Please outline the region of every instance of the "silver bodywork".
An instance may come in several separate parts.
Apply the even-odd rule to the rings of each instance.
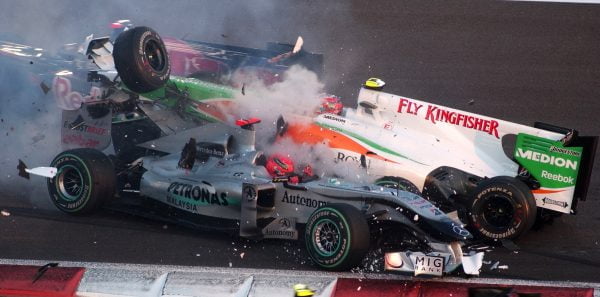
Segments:
[[[419,230],[414,223],[420,220],[430,221],[441,234],[454,235],[454,244],[459,246],[458,251],[449,244],[428,237],[429,248],[436,253],[447,255],[447,272],[454,269],[461,263],[455,261],[462,257],[459,241],[471,236],[465,229],[425,199],[415,194],[374,185],[361,185],[348,183],[336,178],[319,178],[295,184],[283,179],[272,178],[263,166],[258,165],[257,161],[263,154],[254,147],[255,136],[254,131],[232,127],[221,124],[209,124],[148,143],[142,146],[165,146],[162,150],[173,152],[163,157],[142,157],[142,166],[146,170],[141,179],[140,194],[187,212],[200,215],[238,221],[240,228],[240,236],[257,239],[266,238],[299,239],[297,224],[304,224],[316,209],[327,204],[342,203],[351,205],[362,211],[368,220],[398,223]],[[178,144],[181,149],[191,136],[197,143],[197,157],[190,170],[177,167],[181,157],[181,150],[174,152]],[[261,228],[258,223],[262,219],[272,221]],[[408,210],[411,217],[405,215],[404,210]]]

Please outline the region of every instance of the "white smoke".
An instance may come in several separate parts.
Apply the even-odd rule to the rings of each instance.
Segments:
[[[45,95],[38,85],[37,77],[20,69],[20,65],[3,64],[0,73],[0,80],[2,84],[0,88],[0,97],[2,101],[0,108],[0,137],[4,138],[2,142],[2,152],[0,162],[0,188],[2,192],[19,194],[18,200],[11,204],[20,205],[24,202],[28,202],[34,206],[49,207],[49,199],[36,199],[33,197],[47,197],[44,179],[33,177],[29,180],[19,177],[17,167],[20,158],[29,166],[46,166],[50,163],[51,159],[60,149],[60,112],[55,105],[54,100],[50,94]]]
[[[268,154],[281,154],[290,157],[296,163],[296,172],[300,172],[305,164],[311,165],[315,173],[323,178],[334,177],[339,177],[348,181],[366,183],[371,182],[372,178],[366,175],[366,171],[360,167],[358,163],[348,162],[341,162],[336,159],[337,153],[330,148],[327,141],[312,145],[304,143],[298,143],[288,138],[284,138],[274,141],[277,128],[277,119],[281,116],[288,122],[300,123],[307,125],[311,123],[317,109],[322,103],[324,96],[324,85],[318,79],[316,74],[300,66],[296,65],[291,67],[284,73],[281,81],[271,85],[265,85],[262,80],[254,79],[245,82],[245,96],[240,92],[235,99],[237,103],[238,115],[243,118],[257,117],[263,120],[261,124],[255,125],[257,134],[257,147],[263,150]]]
[[[199,1],[195,2],[135,1],[123,1],[111,0],[101,1],[49,0],[41,2],[36,0],[0,1],[0,39],[42,48],[51,54],[57,52],[64,44],[82,42],[85,37],[93,33],[95,37],[106,36],[110,33],[109,23],[127,18],[135,25],[142,25],[152,27],[163,36],[250,47],[263,48],[267,42],[291,42],[300,34],[304,37],[308,51],[323,52],[317,45],[331,44],[331,37],[304,24],[306,11],[295,11],[296,18],[281,12],[289,12],[289,4],[275,0],[243,1]],[[28,181],[17,176],[16,166],[20,158],[29,166],[47,166],[53,157],[61,151],[59,122],[61,117],[50,94],[46,96],[41,92],[38,81],[32,82],[29,76],[47,74],[33,69],[36,64],[31,65],[27,61],[16,66],[0,56],[0,118],[4,119],[0,126],[3,148],[0,158],[0,192],[6,193],[45,203],[49,202],[44,179],[35,177]],[[263,117],[264,135],[272,137],[273,124],[279,114],[295,111],[311,112],[318,103],[318,94],[324,88],[312,73],[305,71],[304,75],[291,75],[283,82],[274,86],[269,90],[248,85],[248,96],[262,97],[265,104],[260,110],[271,112],[267,114],[253,114],[249,106],[247,115]],[[32,188],[38,189],[40,194],[29,194]],[[339,3],[335,6],[345,6],[350,4]],[[272,101],[267,98],[285,101]],[[336,71],[331,72],[337,77]]]
[[[259,117],[263,123],[257,126],[257,134],[259,141],[265,141],[274,136],[278,117],[283,116],[284,119],[293,116],[303,116],[310,120],[310,116],[314,114],[315,109],[320,105],[324,86],[318,79],[317,75],[303,67],[295,65],[289,68],[283,75],[282,81],[268,86],[264,84],[262,80],[258,79],[251,79],[244,83],[245,94],[239,93],[236,95],[235,100],[238,104],[238,114],[243,118]],[[259,145],[266,146],[266,143],[259,143]]]

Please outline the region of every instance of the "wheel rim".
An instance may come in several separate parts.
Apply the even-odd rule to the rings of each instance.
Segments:
[[[386,181],[379,181],[375,184],[386,188],[397,189],[398,189],[399,185],[397,182],[393,181],[389,181],[385,180]],[[400,187],[401,190],[404,190],[404,187]]]
[[[63,198],[69,201],[73,201],[79,198],[83,190],[84,184],[84,180],[82,175],[79,170],[75,166],[68,165],[60,169],[61,171],[57,179],[57,184],[59,192]]]
[[[158,41],[154,40],[149,40],[145,45],[145,49],[144,53],[147,60],[152,69],[158,72],[162,71],[165,67],[166,57]]]
[[[513,220],[515,214],[513,205],[511,201],[508,197],[504,196],[493,196],[489,198],[484,206],[483,217],[484,219],[490,226],[501,229],[505,228],[509,226]]]
[[[341,236],[340,231],[336,223],[328,219],[326,219],[319,222],[315,225],[314,232],[314,241],[317,252],[322,256],[326,256],[326,257],[334,255],[338,251],[340,247]]]

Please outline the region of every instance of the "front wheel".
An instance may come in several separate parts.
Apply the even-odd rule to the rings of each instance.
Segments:
[[[341,271],[350,269],[359,265],[369,248],[370,238],[369,228],[365,218],[359,210],[352,206],[344,204],[331,204],[322,207],[314,211],[307,223],[305,231],[305,239],[307,250],[312,260],[320,267],[329,270]]]
[[[520,236],[529,230],[535,222],[537,209],[534,197],[528,187],[521,181],[515,178],[505,176],[501,176],[484,180],[478,185],[472,198],[470,204],[470,214],[469,218],[472,231],[481,238],[490,241],[502,239],[514,239]]]
[[[116,185],[116,178],[113,166],[111,160],[101,152],[97,150],[86,148],[80,148],[66,151],[57,155],[51,163],[51,167],[57,168],[57,175],[53,178],[49,178],[47,183],[50,196],[55,206],[62,211],[71,214],[83,214],[90,213],[101,207],[103,203],[114,196]]]

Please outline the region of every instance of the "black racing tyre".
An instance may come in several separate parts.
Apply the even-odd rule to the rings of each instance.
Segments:
[[[493,241],[501,239],[515,239],[527,232],[532,227],[535,222],[537,209],[535,200],[529,188],[521,181],[515,178],[503,176],[482,180],[475,190],[469,204],[470,208],[469,223],[470,228],[476,236],[487,241]]]
[[[48,188],[51,199],[55,206],[62,211],[71,214],[85,214],[93,212],[102,206],[104,202],[108,200],[114,196],[116,187],[116,177],[113,164],[109,158],[101,152],[97,150],[86,148],[81,148],[62,152],[55,157],[50,166],[57,168],[57,173],[55,177],[47,179]]]
[[[168,81],[171,69],[169,58],[163,41],[155,31],[147,27],[135,27],[120,34],[114,44],[113,55],[116,69],[121,79],[126,87],[135,92],[142,93],[153,91],[161,87]]]
[[[370,234],[367,222],[363,215],[359,210],[352,206],[344,204],[330,204],[319,208],[313,212],[307,222],[305,232],[305,241],[308,252],[312,260],[319,266],[324,269],[338,271],[348,270],[361,264],[361,262],[369,248],[370,240]]]
[[[399,177],[385,176],[375,181],[375,184],[380,186],[389,188],[398,189],[410,192],[421,196],[422,194],[418,187],[410,181],[406,179]]]

